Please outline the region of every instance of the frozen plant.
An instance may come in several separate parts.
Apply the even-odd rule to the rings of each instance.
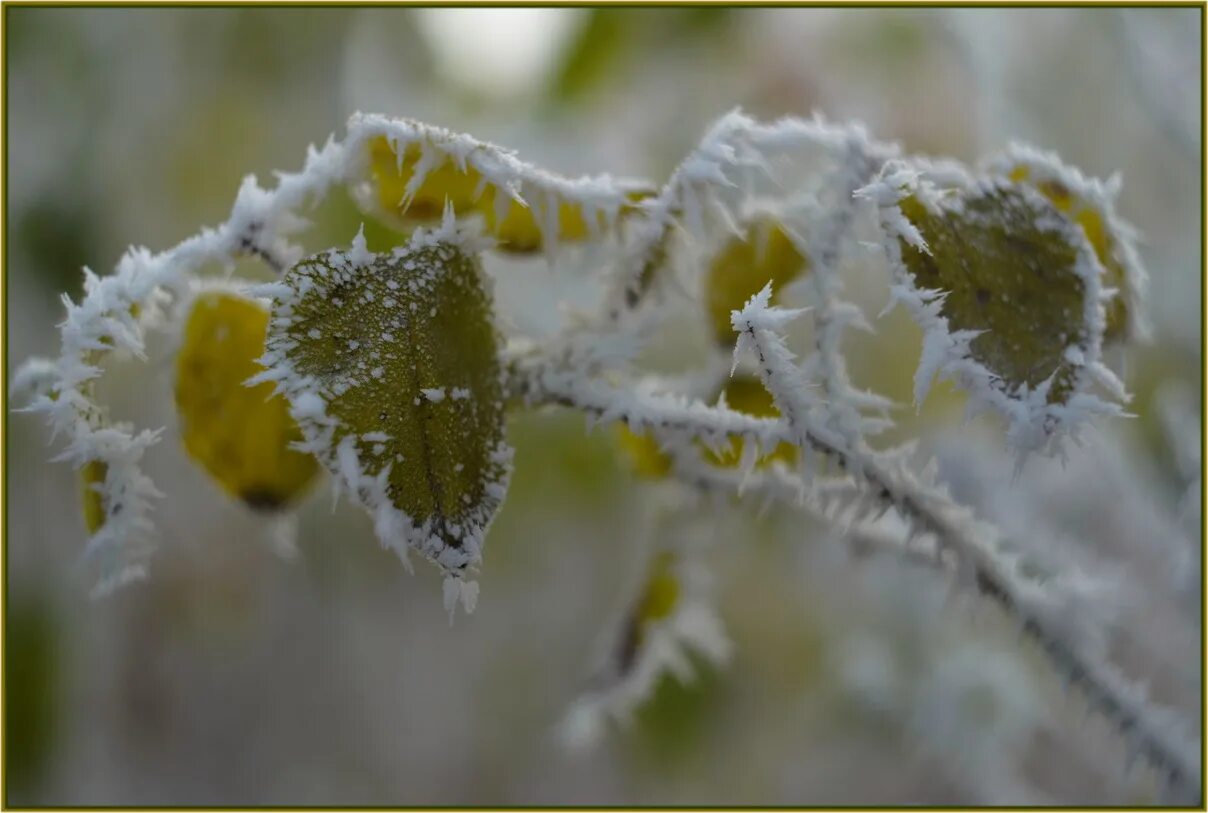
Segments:
[[[895,403],[852,382],[842,348],[847,329],[874,331],[863,309],[844,299],[844,260],[862,252],[887,266],[890,302],[905,307],[924,332],[913,394],[921,404],[934,378],[949,380],[967,393],[969,411],[1000,414],[1018,468],[1030,454],[1059,455],[1089,421],[1125,414],[1126,388],[1104,360],[1104,350],[1143,337],[1145,278],[1130,229],[1113,210],[1119,182],[1091,180],[1050,154],[1016,145],[974,167],[905,153],[854,125],[790,118],[764,124],[736,111],[719,118],[663,185],[600,176],[569,179],[524,162],[511,151],[419,122],[355,114],[343,139],[310,151],[301,172],[280,174],[273,190],[245,178],[227,221],[160,253],[132,247],[108,277],[86,272],[84,299],[66,304],[58,358],[28,360],[12,385],[65,443],[61,458],[79,469],[88,539],[84,554],[100,595],[147,575],[156,540],[150,513],[160,494],[141,468],[162,432],[112,421],[94,392],[109,353],[142,358],[148,333],[166,333],[175,344],[175,404],[187,453],[226,491],[255,510],[290,513],[325,470],[334,489],[369,511],[378,540],[407,563],[413,551],[440,569],[446,608],[474,610],[483,549],[512,472],[506,413],[559,405],[618,428],[618,448],[646,475],[691,495],[737,495],[784,504],[830,523],[857,553],[871,548],[945,571],[956,585],[1002,608],[1049,661],[1166,781],[1172,796],[1199,798],[1198,745],[1107,660],[1098,597],[1111,586],[1099,577],[1034,561],[1004,533],[955,501],[915,446],[877,445]],[[570,710],[564,732],[577,744],[592,740],[609,718],[625,719],[666,671],[691,680],[694,658],[721,665],[732,649],[712,608],[705,564],[691,540],[669,532],[656,538],[595,684]],[[481,257],[490,252],[543,255],[555,270],[575,251],[593,261],[606,291],[594,309],[570,313],[554,336],[530,337],[498,321]],[[307,256],[295,239],[309,227],[303,215],[332,191],[346,191],[368,219],[406,236],[390,251],[371,252],[363,229],[346,245]],[[698,307],[708,335],[698,368],[674,377],[643,372],[637,356],[676,304]],[[262,260],[276,280],[255,285],[232,274],[237,259]],[[214,263],[229,269],[220,280],[202,272]]]

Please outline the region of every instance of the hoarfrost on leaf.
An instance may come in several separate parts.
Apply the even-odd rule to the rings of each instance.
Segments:
[[[1020,452],[1048,447],[1090,414],[1118,414],[1122,386],[1100,361],[1105,321],[1101,292],[1102,266],[1084,232],[1038,191],[1001,178],[971,179],[965,187],[940,189],[906,169],[888,165],[879,180],[859,193],[876,203],[894,276],[893,302],[903,302],[924,330],[923,350],[915,382],[915,401],[923,401],[933,376],[950,379],[969,392],[974,407],[984,403],[998,410],[1009,422],[1008,437]]]
[[[483,537],[504,495],[510,470],[510,450],[503,438],[503,406],[498,338],[474,241],[467,242],[450,224],[438,232],[418,231],[408,245],[380,255],[332,250],[302,260],[282,278],[292,294],[275,300],[262,380],[275,380],[292,404],[309,448],[337,475],[341,488],[372,513],[380,541],[403,554],[411,546],[456,579],[473,570],[481,559]],[[458,589],[467,608],[473,605],[475,593],[468,587]],[[332,305],[336,298],[361,303],[353,309]],[[384,291],[394,290],[397,303],[387,307]],[[459,398],[444,397],[454,386],[465,395]]]

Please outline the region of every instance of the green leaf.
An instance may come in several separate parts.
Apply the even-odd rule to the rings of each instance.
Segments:
[[[1140,313],[1146,276],[1134,247],[1131,228],[1117,218],[1113,204],[1114,188],[1111,182],[1106,185],[1096,180],[1086,178],[1074,168],[1065,166],[1055,154],[1038,152],[1021,146],[1015,146],[990,164],[991,170],[1004,175],[1012,181],[1035,189],[1083,231],[1103,268],[1103,287],[1115,290],[1115,294],[1106,304],[1105,342],[1123,342],[1144,332]]]
[[[1063,403],[1076,388],[1080,366],[1068,355],[1069,348],[1084,349],[1091,343],[1093,328],[1086,319],[1088,294],[1086,262],[1095,263],[1084,240],[1045,198],[1021,187],[999,182],[951,193],[928,206],[913,194],[900,201],[900,210],[926,241],[926,251],[900,238],[903,264],[918,288],[946,292],[939,313],[948,320],[949,331],[982,331],[969,344],[971,356],[1000,379],[1008,393],[1024,385],[1033,391],[1052,376],[1047,402]]]
[[[363,244],[349,252],[329,251],[301,260],[282,279],[289,292],[275,303],[267,360],[289,396],[310,445],[356,499],[372,511],[380,540],[405,556],[406,545],[416,549],[456,576],[480,561],[482,539],[506,491],[512,453],[504,440],[504,409],[498,336],[492,320],[492,305],[478,258],[463,243],[421,231],[405,246],[379,256],[365,251]]]

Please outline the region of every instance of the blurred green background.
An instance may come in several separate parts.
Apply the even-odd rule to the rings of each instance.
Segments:
[[[711,541],[719,610],[737,649],[732,667],[688,687],[666,682],[635,722],[586,756],[564,752],[552,730],[589,675],[590,657],[641,562],[644,538],[677,502],[673,486],[635,480],[605,430],[585,434],[581,417],[557,412],[513,416],[516,478],[488,542],[479,611],[449,627],[431,567],[409,576],[375,543],[367,518],[319,493],[301,510],[298,558],[285,562],[271,548],[272,522],[229,503],[182,455],[172,431],[169,342],[143,363],[114,363],[105,389],[115,414],[169,430],[147,465],[165,493],[156,515],[162,547],[150,581],[94,604],[74,565],[84,538],[71,468],[51,463],[45,427],[26,413],[9,416],[5,714],[7,804],[814,804],[1143,803],[1155,799],[1151,777],[1126,767],[1124,748],[1073,699],[1003,620],[950,594],[945,581],[893,561],[853,561],[828,531],[792,516],[720,503],[683,527]],[[1199,9],[313,8],[7,8],[7,363],[56,352],[61,293],[82,294],[81,265],[106,273],[130,243],[161,250],[227,215],[242,176],[300,168],[308,143],[320,143],[357,110],[418,118],[497,142],[552,170],[664,178],[714,118],[737,105],[762,118],[818,111],[835,120],[857,119],[909,150],[969,160],[1023,138],[1100,178],[1122,172],[1121,214],[1138,227],[1151,280],[1152,342],[1114,357],[1135,395],[1136,420],[1103,424],[1066,463],[1034,460],[1016,481],[995,422],[960,423],[960,398],[941,386],[920,412],[903,407],[897,437],[922,436],[961,497],[1045,554],[1108,570],[1123,580],[1111,653],[1198,733],[1200,706],[1201,115]],[[852,339],[849,359],[856,381],[909,404],[919,334],[900,311],[877,321],[877,336]],[[501,313],[521,330],[542,331],[557,300],[582,296],[581,286],[536,262],[491,264]],[[314,248],[348,242],[362,218],[341,196],[315,212]],[[857,271],[848,294],[874,316],[888,299],[883,276]],[[397,239],[377,228],[370,243]]]

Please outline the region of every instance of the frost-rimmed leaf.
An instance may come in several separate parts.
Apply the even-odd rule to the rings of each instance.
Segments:
[[[498,249],[515,253],[554,252],[559,244],[597,240],[615,230],[622,214],[632,211],[635,203],[655,193],[651,184],[602,175],[567,178],[520,161],[514,152],[471,137],[412,120],[357,114],[350,118],[348,148],[355,161],[349,172],[354,199],[368,212],[400,228],[441,219],[447,203],[458,216],[479,215]]]
[[[230,285],[201,287],[182,309],[184,327],[176,357],[174,394],[182,444],[189,455],[222,489],[254,509],[268,511],[281,509],[301,498],[316,479],[320,468],[314,457],[292,448],[303,440],[301,431],[289,414],[289,405],[267,382],[250,388],[243,383],[261,370],[256,360],[264,354],[270,312],[266,304],[243,294]]]
[[[438,231],[418,230],[407,245],[382,254],[368,253],[360,236],[349,251],[332,250],[303,259],[277,283],[263,288],[274,300],[263,374],[254,381],[274,380],[287,397],[306,438],[304,448],[313,453],[335,474],[339,485],[372,513],[378,538],[405,559],[408,546],[439,565],[446,574],[446,604],[454,604],[459,594],[467,610],[473,607],[477,587],[461,579],[480,562],[484,535],[506,492],[512,452],[504,440],[504,408],[499,347],[488,287],[476,253],[481,244],[458,231],[450,216]]]
[[[987,160],[985,165],[988,172],[1034,187],[1059,210],[1082,228],[1104,269],[1103,280],[1106,313],[1105,342],[1127,342],[1144,338],[1149,332],[1144,306],[1148,277],[1135,246],[1136,234],[1132,226],[1121,219],[1115,211],[1115,201],[1120,189],[1120,177],[1116,174],[1107,181],[1086,177],[1077,169],[1063,163],[1055,153],[1042,151],[1013,142],[1003,153]]]
[[[1101,294],[1102,267],[1083,231],[1032,188],[1000,178],[970,180],[965,186],[940,189],[905,166],[891,163],[877,181],[858,192],[876,203],[894,278],[891,303],[903,302],[924,330],[923,351],[915,378],[915,403],[922,403],[934,375],[953,380],[970,394],[970,412],[990,406],[1009,419],[1008,439],[1021,451],[1049,447],[1050,441],[1091,413],[1119,414],[1119,407],[1090,392],[1096,385],[1115,401],[1126,400],[1123,384],[1100,361],[1105,318]]]

